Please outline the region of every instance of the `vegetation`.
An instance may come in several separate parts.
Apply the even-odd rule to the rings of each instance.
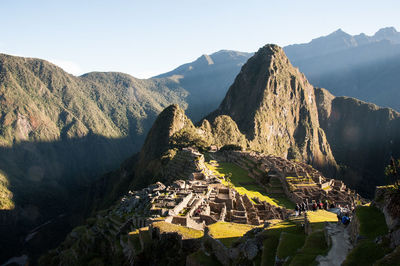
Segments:
[[[374,240],[378,237],[383,236],[388,232],[388,230],[383,213],[380,210],[373,206],[359,206],[356,210],[356,215],[359,221],[360,225],[360,230],[359,235],[367,238],[358,242],[357,244],[349,254],[346,259],[343,265],[371,265],[378,260],[391,251],[389,247],[388,241],[384,236],[379,244]]]
[[[231,184],[234,189],[239,193],[243,195],[246,194],[250,199],[257,198],[262,201],[265,201],[272,205],[277,206],[282,206],[288,208],[294,208],[294,204],[290,200],[285,197],[280,196],[278,197],[271,193],[267,193],[264,188],[257,184],[254,179],[248,176],[248,172],[235,164],[231,163],[219,163],[219,166],[214,166],[208,163],[207,165],[214,173],[220,176],[225,176],[231,174],[229,184],[226,180],[222,180],[223,184],[227,185]]]
[[[208,255],[203,252],[202,250],[198,250],[198,251],[189,255],[189,258],[194,261],[197,262],[197,265],[212,266],[219,266],[221,265],[216,257],[212,255]]]
[[[266,266],[275,264],[275,256],[277,248],[279,241],[279,236],[275,235],[269,235],[263,242],[263,251],[261,261],[261,265]]]
[[[371,240],[361,240],[357,245],[349,254],[346,259],[342,265],[345,266],[364,266],[373,265],[375,261],[376,261],[383,257],[388,251],[383,245],[378,244]]]
[[[388,182],[392,183],[395,189],[400,189],[400,159],[395,160],[392,156],[390,164],[385,168],[385,174],[389,179],[390,181]]]
[[[399,264],[400,260],[400,246],[397,246],[395,250],[381,259],[379,260],[374,264],[377,266],[381,266],[394,265]]]
[[[239,145],[233,144],[227,144],[223,146],[220,149],[220,151],[230,151],[235,150],[240,151],[244,149]]]
[[[302,249],[297,252],[290,264],[291,265],[311,265],[315,262],[315,258],[319,255],[325,255],[328,251],[328,246],[325,237],[324,232],[321,230],[312,233],[307,237],[304,245]]]
[[[202,136],[197,133],[195,128],[190,127],[186,127],[181,130],[177,132],[172,136],[170,141],[173,146],[173,147],[177,147],[181,148],[186,147],[196,147],[199,151],[203,152],[207,150],[209,144]]]
[[[374,239],[379,236],[384,235],[388,232],[388,230],[384,215],[379,209],[373,206],[359,206],[356,210],[356,215],[360,222],[360,235],[367,237],[369,239]]]
[[[208,226],[210,235],[214,238],[220,240],[225,246],[230,247],[238,238],[242,236],[250,230],[256,227],[251,225],[226,222],[218,222]]]
[[[297,234],[291,233],[282,232],[281,234],[279,243],[276,254],[278,258],[283,259],[290,257],[291,257],[296,254],[296,253],[304,244],[306,237],[306,235],[302,232]]]
[[[160,232],[176,232],[182,235],[183,239],[201,238],[203,235],[203,231],[197,230],[183,226],[178,225],[169,223],[162,221],[158,222],[153,223],[153,227],[156,227],[160,229]]]
[[[322,210],[319,210],[315,211],[311,211],[307,212],[307,218],[309,221],[313,230],[319,229],[323,229],[325,223],[328,222],[336,222],[338,221],[337,216],[336,214],[328,211]]]
[[[0,170],[0,210],[9,210],[14,209],[15,205],[13,201],[13,194],[9,189],[9,182],[3,173]]]
[[[262,260],[261,265],[274,265],[276,256],[277,256],[281,259],[285,259],[287,257],[293,257],[297,249],[298,245],[302,246],[301,241],[304,243],[304,240],[300,240],[305,238],[304,230],[291,221],[277,221],[265,230],[262,234],[265,238],[263,242],[263,247]],[[285,241],[286,245],[280,244],[280,241]],[[286,241],[290,239],[295,241]]]

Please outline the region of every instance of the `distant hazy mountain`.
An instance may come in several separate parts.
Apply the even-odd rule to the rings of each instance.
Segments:
[[[299,67],[300,71],[304,73],[312,84],[316,86],[325,88],[335,95],[340,96],[349,96],[377,104],[381,106],[394,108],[395,110],[400,111],[400,103],[398,100],[400,96],[400,34],[393,27],[381,29],[372,36],[361,34],[353,36],[339,30],[329,35],[315,39],[308,43],[291,45],[284,48],[286,53],[293,65]]]
[[[190,93],[187,98],[188,106],[186,113],[193,121],[197,121],[206,115],[212,110],[216,109],[224,97],[229,87],[233,82],[240,69],[253,54],[241,52],[224,50],[208,55],[203,55],[193,62],[181,66],[169,72],[162,74],[156,77],[168,77],[180,83],[178,84]]]

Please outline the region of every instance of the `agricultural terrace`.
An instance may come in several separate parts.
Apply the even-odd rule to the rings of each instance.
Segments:
[[[239,166],[233,163],[222,162],[216,163],[216,161],[211,161],[211,164],[207,162],[207,167],[212,170],[215,175],[220,176],[225,176],[231,173],[231,185],[236,191],[242,195],[246,194],[250,199],[257,198],[270,204],[275,206],[279,206],[284,207],[290,209],[294,209],[294,203],[282,194],[277,194],[267,193],[264,188],[259,185],[255,180],[248,176],[248,172]],[[228,182],[226,180],[222,180],[224,185],[229,186]]]

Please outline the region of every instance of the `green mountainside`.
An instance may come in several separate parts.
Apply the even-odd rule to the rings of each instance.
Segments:
[[[343,180],[349,185],[355,188],[364,195],[373,196],[375,186],[385,184],[388,182],[384,175],[385,166],[389,164],[391,157],[400,158],[400,114],[393,110],[388,108],[382,108],[370,103],[366,103],[357,99],[346,97],[335,97],[331,93],[324,89],[316,88],[315,90],[320,124],[325,132],[335,158],[338,163],[345,166],[341,175]]]
[[[275,45],[265,45],[242,66],[243,59],[250,55],[224,51],[218,53],[226,56],[242,68],[218,108],[195,125],[185,114],[185,108],[196,120],[211,111],[207,106],[215,104],[209,98],[214,87],[201,93],[209,80],[199,87],[188,87],[183,80],[197,82],[195,76],[218,75],[229,63],[218,65],[217,55],[203,56],[193,63],[177,69],[163,77],[141,80],[122,73],[89,73],[77,78],[68,74],[61,69],[43,60],[0,55],[0,207],[1,233],[3,237],[0,244],[7,247],[0,261],[28,246],[23,240],[32,228],[59,215],[64,218],[56,239],[42,236],[38,242],[44,247],[54,247],[71,227],[82,222],[82,218],[99,210],[108,208],[130,190],[140,189],[158,181],[169,183],[176,179],[187,177],[197,166],[182,148],[194,147],[203,152],[213,146],[223,150],[236,149],[259,152],[292,160],[300,164],[307,163],[331,177],[337,176],[364,195],[371,196],[375,185],[384,183],[383,170],[391,156],[399,157],[400,114],[390,109],[382,108],[347,97],[336,97],[323,89],[314,88],[300,71],[292,66],[283,49]],[[204,72],[194,72],[204,66]],[[43,252],[39,247],[36,254]]]
[[[79,213],[85,211],[86,191],[93,180],[99,176],[118,167],[122,161],[140,149],[149,128],[159,112],[172,103],[180,104],[185,109],[187,105],[185,99],[188,93],[175,82],[169,79],[140,80],[121,73],[90,73],[78,78],[65,72],[60,68],[44,60],[18,57],[0,54],[0,159],[1,181],[0,191],[2,211],[0,215],[5,217],[5,226],[0,228],[3,235],[11,235],[2,239],[13,250],[12,242],[18,241],[20,235],[57,215],[73,211],[79,218]]]

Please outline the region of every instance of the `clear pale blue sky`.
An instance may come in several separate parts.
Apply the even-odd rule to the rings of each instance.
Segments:
[[[400,31],[400,0],[379,1],[361,0],[336,0],[332,1],[314,0],[234,1],[217,0],[175,1],[158,0],[128,1],[117,0],[111,1],[80,1],[0,0],[0,52],[9,54],[46,59],[61,66],[69,72],[76,75],[92,71],[118,71],[128,73],[136,77],[144,78],[168,71],[180,65],[194,60],[202,54],[209,54],[222,49],[229,49],[243,51],[255,51],[266,43],[275,43],[282,46],[295,43],[307,42],[314,38],[328,34],[340,28],[351,34],[365,33],[371,35],[382,27],[393,26]]]

